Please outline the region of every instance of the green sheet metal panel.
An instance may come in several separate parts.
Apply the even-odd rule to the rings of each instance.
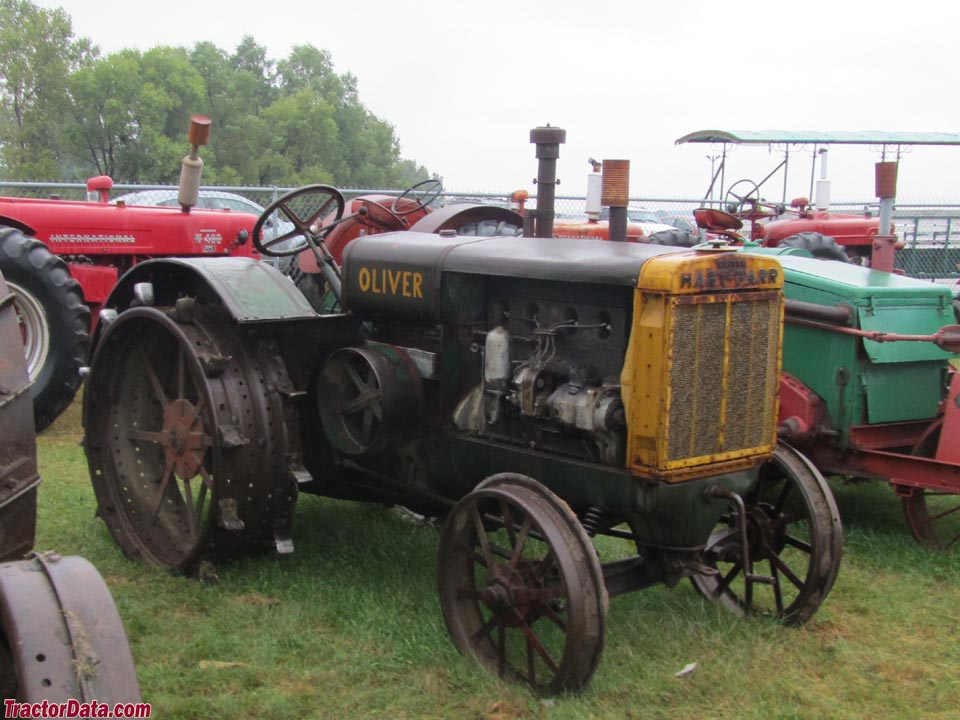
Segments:
[[[825,404],[831,427],[841,433],[841,444],[847,444],[850,426],[863,424],[866,414],[864,388],[859,380],[862,364],[858,356],[859,339],[853,336],[839,334],[821,329],[788,324],[784,328],[783,360],[782,369],[801,381],[821,398]]]
[[[903,301],[899,302],[883,299],[871,305],[858,306],[860,328],[869,331],[881,331],[890,333],[927,335],[934,334],[943,327],[954,323],[953,311],[949,301],[940,306],[934,301],[924,304],[920,301],[913,302]],[[956,356],[941,349],[931,342],[895,342],[879,343],[864,339],[864,347],[871,361],[875,363],[900,363],[926,360],[943,362]]]
[[[849,302],[874,298],[900,298],[913,300],[930,299],[937,303],[944,302],[949,306],[951,295],[949,288],[932,282],[874,270],[849,263],[820,260],[798,255],[782,255],[777,258],[785,270],[786,283],[819,289],[836,294]]]
[[[784,370],[796,376],[824,400],[833,427],[841,432],[845,443],[850,425],[931,418],[935,415],[942,393],[942,369],[946,360],[953,356],[930,343],[905,342],[879,343],[824,329],[802,327],[786,323],[784,344]],[[862,329],[909,334],[932,334],[953,321],[950,289],[936,284],[843,263],[786,255],[778,257],[784,268],[786,298],[829,306],[845,304],[855,309],[854,325]]]
[[[943,387],[941,370],[943,362],[902,362],[894,364],[862,363],[862,381],[866,396],[867,421],[871,424],[935,418],[942,395]]]

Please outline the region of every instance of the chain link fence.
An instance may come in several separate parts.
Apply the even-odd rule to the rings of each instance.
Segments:
[[[960,204],[902,204],[895,207],[894,218],[897,234],[905,246],[897,255],[896,266],[910,276],[954,284],[960,277]],[[627,214],[631,221],[657,223],[696,232],[692,211],[706,204],[722,207],[722,202],[685,198],[631,198]],[[199,207],[228,208],[232,210],[257,214],[267,205],[294,188],[240,186],[236,187],[203,187]],[[89,197],[83,183],[26,183],[0,182],[0,196],[96,201],[96,195]],[[177,205],[177,187],[115,184],[110,194],[110,201],[123,200],[130,205]],[[438,205],[466,202],[510,207],[510,193],[475,193],[446,191],[438,199]],[[585,198],[581,196],[557,196],[556,213],[558,219],[585,219]],[[879,208],[875,201],[833,203],[832,210],[842,213],[879,215]],[[349,188],[341,190],[348,199],[365,194],[399,195],[399,191]],[[535,198],[530,198],[527,207],[536,207]]]

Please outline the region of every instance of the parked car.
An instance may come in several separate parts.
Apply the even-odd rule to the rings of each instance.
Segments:
[[[264,208],[254,201],[239,194],[224,191],[200,190],[197,208],[224,209],[248,213],[259,216],[263,213]],[[166,189],[145,190],[124,194],[114,199],[116,203],[122,202],[126,205],[149,206],[169,206],[174,207],[179,205],[178,190],[174,188]],[[294,230],[292,223],[281,222],[277,228],[265,225],[265,235],[268,240],[279,235]]]

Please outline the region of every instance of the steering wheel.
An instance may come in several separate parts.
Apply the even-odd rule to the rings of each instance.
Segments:
[[[761,200],[759,186],[754,181],[747,179],[741,179],[732,184],[728,190],[724,202],[726,204],[728,212],[735,215],[745,214],[747,212],[753,212]],[[737,187],[741,188],[739,193],[734,191]]]
[[[271,257],[284,257],[297,254],[310,245],[309,237],[315,242],[335,223],[343,217],[345,201],[339,190],[327,185],[309,185],[285,194],[266,207],[253,227],[253,243],[258,252]],[[274,237],[264,238],[264,227],[275,229]]]
[[[439,197],[443,189],[441,180],[436,179],[429,179],[416,184],[410,187],[392,201],[390,209],[392,213],[398,216],[404,216],[423,209]],[[402,200],[413,199],[414,203],[411,207],[404,210],[398,210]]]

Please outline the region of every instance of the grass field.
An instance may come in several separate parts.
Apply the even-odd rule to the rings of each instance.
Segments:
[[[80,446],[79,408],[75,406],[38,440],[41,475],[37,548],[88,557],[104,575],[124,620],[145,701],[152,703],[157,718],[486,718],[494,720],[530,718],[960,718],[960,551],[934,555],[914,545],[902,519],[899,502],[885,484],[833,484],[845,525],[844,563],[832,594],[810,624],[795,630],[760,619],[737,620],[703,601],[689,583],[614,598],[611,602],[605,654],[590,686],[580,695],[543,700],[518,687],[505,685],[459,654],[447,637],[436,594],[435,559],[438,529],[404,522],[388,509],[303,496],[298,503],[295,531],[296,553],[285,557],[261,556],[218,568],[219,583],[206,585],[125,559],[114,546],[102,522],[94,518],[95,504]],[[693,661],[697,670],[682,679],[674,674]]]

